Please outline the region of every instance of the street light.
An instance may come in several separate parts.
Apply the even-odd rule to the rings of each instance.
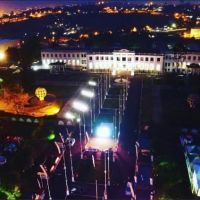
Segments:
[[[81,95],[85,97],[88,97],[90,100],[90,107],[91,105],[90,112],[90,119],[91,133],[93,132],[93,127],[92,129],[93,125],[92,127],[93,121],[93,111],[92,100],[95,96],[95,93],[91,90],[86,89],[82,89],[81,91]],[[95,112],[94,110],[94,114],[95,116]],[[95,108],[94,109],[95,111]]]
[[[76,119],[75,118],[75,116],[72,112],[68,111],[65,115],[66,118],[72,120]]]
[[[86,113],[89,109],[88,105],[81,101],[77,100],[76,100],[72,103],[72,107],[77,110],[84,113],[85,111]]]
[[[93,91],[86,89],[82,89],[81,91],[81,95],[82,95],[89,98],[94,98],[95,94]]]
[[[88,81],[88,84],[91,86],[97,86],[97,83],[96,82],[91,80],[92,81]]]
[[[112,130],[113,128],[110,123],[101,123],[96,129],[96,136],[99,140],[99,142],[107,143],[106,142],[106,140],[112,137]],[[107,189],[107,185],[110,186],[110,159],[109,150],[107,149],[108,150],[104,150],[104,200],[107,200],[108,198]]]
[[[76,117],[77,116],[73,113],[69,111],[65,114],[65,116],[66,118],[72,120],[76,120],[77,124],[78,122],[79,129],[79,133],[80,147],[81,155],[81,159],[83,159],[83,152],[82,141],[81,126],[81,121],[80,116]]]
[[[83,130],[84,128],[83,132],[84,130],[84,137],[86,133],[85,119],[85,115],[83,114],[89,110],[89,106],[83,102],[78,100],[76,100],[72,103],[72,107],[76,110],[82,112],[83,118]],[[86,141],[86,138],[85,139]]]

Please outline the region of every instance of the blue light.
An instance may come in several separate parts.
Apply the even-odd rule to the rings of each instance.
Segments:
[[[110,123],[101,123],[100,126],[99,125],[96,129],[96,136],[99,138],[111,138],[112,136],[113,129],[113,125]]]

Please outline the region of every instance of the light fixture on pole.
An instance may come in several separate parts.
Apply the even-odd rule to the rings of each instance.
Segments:
[[[86,89],[82,89],[81,91],[81,95],[82,95],[89,98],[94,98],[95,94],[93,91]]]
[[[90,111],[90,119],[91,133],[93,133],[93,111],[92,100],[95,96],[95,93],[91,90],[86,89],[82,89],[81,91],[81,95],[90,99],[90,106],[91,104],[90,108],[91,106]],[[95,111],[94,112],[95,114]]]
[[[83,152],[82,141],[81,126],[81,120],[80,116],[77,116],[73,113],[69,111],[65,114],[65,116],[66,118],[72,120],[76,120],[77,124],[78,122],[79,132],[79,138],[81,155],[81,159],[83,159]]]
[[[86,135],[85,137],[86,131],[85,117],[84,113],[88,111],[89,111],[89,106],[83,102],[78,100],[74,100],[76,101],[73,101],[72,106],[75,110],[82,112],[83,120],[83,129],[85,130],[83,130],[85,138],[85,142],[86,140]]]
[[[62,135],[60,134],[59,133],[62,143],[62,152],[63,162],[63,166],[65,178],[65,182],[66,192],[65,190],[66,194],[66,197],[69,196],[70,192],[69,191],[68,181],[66,167],[65,152],[64,139]]]
[[[92,81],[93,80],[89,81],[88,80],[88,85],[93,87],[94,89],[97,85],[98,87],[97,86],[98,90],[97,93],[98,99],[97,97],[98,103],[98,109],[100,114],[100,102],[101,104],[100,96],[99,83],[99,79],[98,82]],[[95,102],[96,104],[96,99],[93,100],[94,115],[93,121],[95,121],[96,117],[96,109]]]
[[[97,86],[97,83],[96,82],[91,80],[92,81],[88,81],[88,84],[91,86]]]
[[[74,109],[84,113],[85,111],[86,113],[89,109],[88,105],[81,101],[77,100],[75,100],[72,104],[72,106]]]
[[[106,159],[107,161],[106,156],[106,151],[104,151],[104,200],[107,200],[108,199],[107,192],[107,164]]]

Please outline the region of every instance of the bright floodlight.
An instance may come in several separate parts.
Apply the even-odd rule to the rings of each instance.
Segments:
[[[93,98],[95,94],[94,93],[93,91],[85,89],[81,90],[81,95],[85,96],[86,97]]]
[[[96,86],[98,84],[94,81],[90,81],[87,83],[91,86]]]
[[[87,112],[89,109],[88,105],[83,102],[77,100],[72,103],[72,107],[77,110],[83,112]]]
[[[5,59],[5,57],[6,57],[4,52],[0,52],[0,61]]]
[[[71,119],[71,120],[75,119],[75,115],[73,113],[69,112],[68,111],[65,115],[65,116],[67,119]]]
[[[111,132],[111,131],[110,127],[105,125],[100,125],[102,126],[97,127],[96,132],[96,136],[99,138],[110,138],[112,133]]]

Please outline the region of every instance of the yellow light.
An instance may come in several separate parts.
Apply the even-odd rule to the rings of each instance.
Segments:
[[[0,54],[0,61],[4,60],[6,56],[4,52],[1,51]]]
[[[38,87],[35,91],[35,95],[38,97],[40,101],[44,101],[44,99],[47,94],[47,92],[45,88]]]
[[[97,32],[94,32],[95,37],[96,36],[100,34],[100,33],[96,31]]]

